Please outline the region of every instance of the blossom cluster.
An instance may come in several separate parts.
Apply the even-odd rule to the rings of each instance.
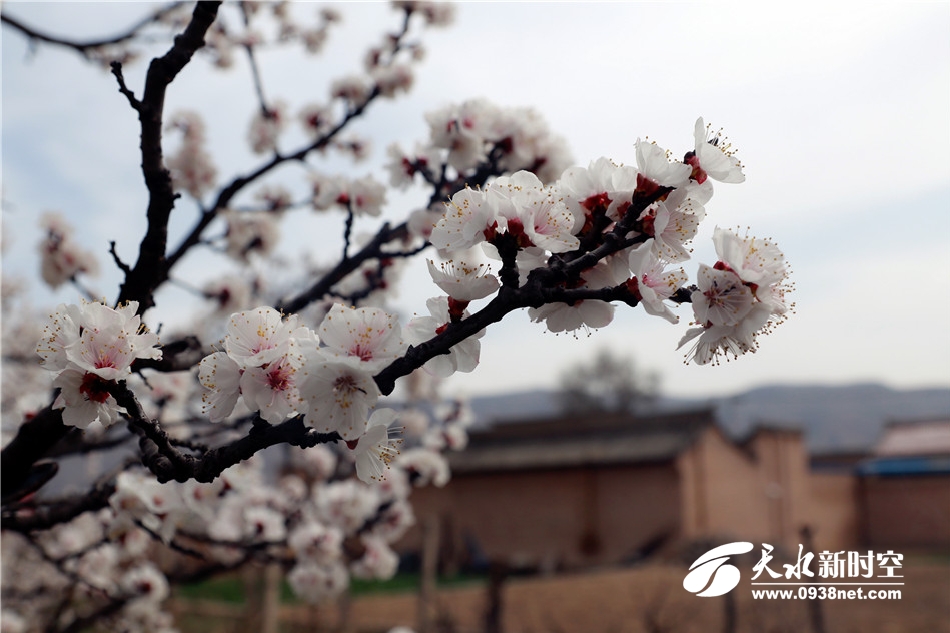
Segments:
[[[457,174],[463,174],[491,162],[500,173],[526,169],[532,171],[544,182],[552,181],[571,163],[565,139],[553,133],[536,111],[530,108],[502,108],[482,99],[473,99],[462,103],[449,105],[425,115],[429,126],[429,140],[423,145],[418,145],[413,153],[406,153],[396,143],[389,147],[387,168],[392,186],[405,189],[419,173],[429,182],[437,182],[443,166],[452,168]]]
[[[41,276],[50,287],[56,288],[73,279],[80,273],[94,275],[98,273],[98,263],[93,254],[82,249],[72,237],[73,229],[59,213],[48,212],[41,217],[40,223],[45,232],[43,240],[38,244],[41,257]]]
[[[132,363],[138,359],[160,359],[163,353],[157,346],[159,342],[158,336],[147,331],[137,314],[138,302],[130,302],[116,309],[95,302],[78,305],[60,305],[50,316],[50,320],[36,349],[44,368],[56,374],[52,384],[61,390],[52,407],[63,410],[63,423],[85,429],[95,422],[107,427],[117,421],[120,409],[115,399],[109,392],[110,386],[130,376]]]
[[[254,459],[232,466],[213,482],[160,483],[140,469],[120,472],[106,509],[84,514],[39,536],[39,542],[29,546],[17,535],[3,534],[3,580],[23,590],[43,589],[37,598],[3,613],[5,626],[38,615],[56,593],[67,589],[63,582],[73,583],[74,598],[87,608],[108,598],[125,605],[104,623],[108,630],[174,631],[173,621],[159,606],[168,595],[176,564],[164,571],[150,561],[160,542],[190,553],[177,564],[191,563],[198,556],[225,570],[242,566],[251,550],[257,559],[275,562],[287,568],[289,586],[302,599],[316,604],[336,598],[348,585],[350,578],[387,579],[395,573],[399,559],[391,547],[416,521],[408,498],[413,487],[430,483],[445,485],[448,469],[439,452],[444,434],[465,438],[460,420],[432,427],[429,420],[408,432],[415,446],[371,487],[345,477],[353,466],[352,452],[325,445],[290,452],[292,469],[275,482],[266,480],[263,459]],[[409,420],[425,415],[420,411],[408,409],[399,414]],[[54,562],[71,576],[64,577],[54,569]]]
[[[166,125],[167,129],[181,131],[182,141],[177,151],[167,156],[167,166],[171,173],[175,188],[184,190],[197,199],[201,199],[216,184],[217,170],[205,146],[206,140],[204,123],[198,113],[190,110],[183,110],[174,114]]]
[[[720,355],[734,357],[757,349],[756,335],[783,321],[789,308],[785,295],[792,289],[787,280],[788,273],[783,254],[771,240],[740,236],[733,232],[717,228],[713,239],[719,259],[713,267],[701,264],[698,276],[698,288],[692,292],[691,299],[697,326],[688,330],[680,343],[681,347],[696,338],[689,354],[699,365],[717,361]]]
[[[744,240],[727,231],[716,229],[714,241],[721,261],[714,267],[700,265],[697,291],[685,285],[689,279],[682,268],[672,266],[689,259],[689,242],[695,237],[713,192],[711,179],[734,184],[744,180],[742,167],[730,145],[717,134],[711,137],[701,117],[694,126],[694,146],[681,161],[671,160],[669,151],[652,142],[637,141],[635,165],[618,165],[603,157],[586,167],[568,167],[556,182],[546,186],[536,174],[525,170],[497,178],[478,190],[466,188],[454,194],[430,232],[429,240],[446,258],[480,245],[491,259],[500,259],[496,246],[501,235],[517,243],[516,267],[523,285],[533,270],[548,267],[553,258],[572,254],[604,243],[604,236],[611,232],[628,243],[581,270],[571,289],[598,290],[623,286],[647,312],[677,324],[679,318],[671,309],[671,298],[693,301],[697,327],[689,331],[681,344],[702,335],[688,357],[701,365],[728,354],[737,355],[755,349],[755,334],[781,321],[786,310],[784,295],[790,289],[783,255],[771,241]],[[604,327],[612,321],[615,307],[606,301],[587,299],[568,302],[553,302],[529,309],[529,315],[555,332]],[[490,271],[463,264],[464,273],[446,288],[455,304],[475,298],[464,295],[477,285],[482,288],[477,297],[488,296],[498,285]],[[636,199],[654,199],[633,218],[627,217]]]

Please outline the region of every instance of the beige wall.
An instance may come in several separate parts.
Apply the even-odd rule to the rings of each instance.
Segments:
[[[859,522],[858,487],[857,479],[852,473],[812,473],[810,477],[811,490],[810,511],[805,521],[813,528],[815,550],[843,551],[856,548],[860,542]]]
[[[690,449],[681,454],[677,461],[683,487],[683,509],[682,538],[687,541],[708,538],[733,538],[757,542],[771,537],[764,490],[757,464],[750,456],[727,441],[718,430],[711,429],[701,435]]]
[[[950,475],[922,475],[903,477],[865,477],[861,483],[861,496],[863,505],[866,545],[875,549],[888,548],[927,548],[950,549]]]
[[[659,464],[455,474],[446,488],[415,490],[412,501],[421,524],[427,515],[437,517],[442,530],[443,558],[462,562],[466,553],[466,535],[470,535],[488,558],[516,564],[547,567],[617,562],[632,558],[645,545],[667,535],[673,543],[726,538],[771,544],[795,551],[803,540],[800,529],[807,524],[812,530],[815,551],[852,549],[869,538],[872,545],[950,546],[950,486],[946,477],[905,480],[869,479],[863,497],[857,479],[849,473],[811,473],[801,433],[783,430],[761,430],[742,446],[733,443],[715,428],[709,428],[673,461]],[[419,529],[412,530],[397,547],[401,550],[421,550]],[[868,506],[861,510],[861,498]]]
[[[646,544],[664,534],[676,536],[680,508],[675,470],[669,465],[653,466],[624,466],[456,475],[444,490],[424,489],[413,492],[413,504],[420,522],[428,515],[438,516],[442,527],[443,551],[450,551],[455,558],[464,556],[466,535],[473,537],[487,557],[518,565],[571,567],[580,565],[625,560]],[[399,544],[398,549],[420,549],[419,530],[412,530]]]
[[[812,528],[816,547],[826,543],[828,547],[855,543],[857,514],[854,477],[850,476],[813,475],[810,471],[801,433],[784,430],[761,430],[742,447],[736,446],[715,429],[710,429],[688,450],[682,453],[676,462],[682,481],[682,538],[687,541],[708,538],[733,538],[784,546],[793,550],[802,542],[801,528],[807,525]]]

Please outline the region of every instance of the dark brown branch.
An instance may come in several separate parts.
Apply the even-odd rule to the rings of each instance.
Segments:
[[[111,73],[115,76],[118,83],[120,93],[124,95],[130,103],[131,107],[137,111],[141,109],[141,104],[134,94],[127,86],[125,82],[121,63],[117,61],[110,62]]]
[[[302,161],[312,152],[326,148],[335,137],[340,132],[355,118],[361,115],[373,100],[378,96],[378,92],[374,90],[364,104],[350,111],[331,129],[310,144],[290,154],[277,154],[270,160],[246,176],[237,177],[221,191],[212,206],[204,211],[190,233],[167,259],[164,273],[164,280],[176,264],[190,249],[201,242],[201,235],[216,217],[219,212],[229,207],[231,200],[247,186],[281,165],[289,162]]]
[[[151,369],[161,372],[172,372],[189,370],[200,362],[209,352],[203,348],[200,341],[196,337],[189,336],[161,345],[162,357],[158,359],[137,359],[132,366],[133,371],[139,371],[143,369]]]
[[[72,49],[88,58],[90,51],[106,46],[120,44],[135,38],[140,33],[142,29],[158,21],[166,15],[179,8],[185,2],[174,2],[151,13],[134,24],[118,35],[110,37],[85,41],[78,41],[56,36],[41,32],[10,16],[4,11],[0,17],[1,22],[17,30],[31,40],[43,42]]]
[[[84,513],[101,509],[107,506],[109,498],[115,491],[114,479],[109,481],[101,483],[85,494],[67,499],[52,501],[45,504],[30,508],[29,512],[21,511],[4,512],[2,519],[2,529],[24,533],[41,530],[46,530],[62,523],[68,522]]]
[[[216,17],[221,1],[197,2],[191,21],[182,34],[176,37],[173,46],[164,56],[152,60],[147,73],[143,95],[138,108],[141,131],[142,172],[150,196],[147,211],[148,228],[140,245],[138,261],[121,286],[118,302],[138,301],[140,314],[154,305],[153,291],[167,278],[165,259],[168,220],[176,198],[169,173],[164,164],[161,142],[165,94],[168,86],[189,62],[196,51],[204,45],[204,36]]]
[[[262,115],[266,117],[271,116],[271,112],[267,105],[267,101],[264,94],[261,76],[254,51],[254,45],[247,43],[243,45],[247,54],[253,82],[261,110]],[[250,17],[246,5],[242,2],[240,7],[245,27],[250,29]]]
[[[114,240],[110,242],[110,247],[109,251],[112,256],[113,260],[117,267],[127,275],[132,269],[124,262],[121,259],[116,251],[116,243]]]
[[[75,618],[69,625],[64,628],[59,630],[59,633],[79,633],[86,630],[92,625],[119,612],[128,603],[128,598],[122,597],[112,597],[108,603],[102,607],[84,616]]]
[[[62,422],[61,410],[53,409],[49,406],[39,412],[30,420],[22,424],[13,440],[0,452],[0,483],[3,499],[14,499],[29,477],[34,464],[40,459],[61,439],[66,435],[70,428]]]
[[[623,286],[599,290],[582,289],[568,290],[570,283],[577,281],[583,271],[593,267],[598,261],[629,246],[631,242],[626,237],[636,226],[639,215],[655,201],[668,193],[670,189],[662,189],[649,196],[635,194],[627,215],[608,233],[603,236],[598,246],[588,245],[589,250],[551,256],[547,267],[532,270],[525,285],[518,287],[519,276],[513,261],[518,247],[512,235],[506,234],[497,235],[495,243],[503,262],[501,273],[502,287],[494,298],[485,307],[461,321],[448,323],[443,331],[431,339],[409,349],[374,377],[380,392],[388,396],[393,390],[397,379],[410,373],[434,357],[449,353],[452,347],[504,318],[508,313],[521,308],[536,307],[553,302],[569,303],[585,299],[622,300],[631,305],[636,305],[637,299]],[[642,235],[639,239],[646,240],[648,236]]]
[[[403,223],[391,229],[388,223],[382,226],[374,238],[355,254],[342,260],[331,270],[318,280],[309,288],[295,298],[277,303],[275,307],[284,312],[298,312],[311,303],[320,299],[326,295],[332,295],[332,288],[367,260],[374,259],[415,255],[429,247],[428,243],[405,254],[382,251],[382,245],[408,237],[407,223]],[[445,165],[442,169],[442,176],[438,184],[434,185],[434,191],[430,200],[430,205],[444,196],[448,198],[467,186],[474,187],[484,185],[490,177],[502,174],[497,164],[497,156],[479,167],[474,174],[466,178],[461,176],[450,183],[445,183]],[[497,147],[491,154],[498,154]]]
[[[109,392],[128,413],[129,428],[140,437],[143,464],[152,471],[160,482],[176,481],[183,482],[192,479],[204,483],[211,482],[228,468],[249,458],[264,448],[283,443],[305,448],[341,439],[337,433],[319,433],[303,424],[302,417],[295,417],[277,425],[271,425],[264,422],[251,428],[247,435],[220,447],[215,448],[196,456],[182,452],[157,422],[148,418],[141,405],[124,383],[118,383]]]

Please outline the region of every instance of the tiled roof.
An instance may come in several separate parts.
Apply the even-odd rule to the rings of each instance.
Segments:
[[[715,425],[712,410],[703,409],[684,413],[645,417],[610,414],[593,417],[577,416],[497,424],[487,431],[472,433],[468,447],[464,451],[450,454],[449,461],[453,473],[561,468],[595,465],[646,463],[671,460],[688,447],[701,431]]]
[[[881,457],[950,455],[950,420],[922,420],[924,421],[896,422],[888,425],[874,450],[874,456]]]

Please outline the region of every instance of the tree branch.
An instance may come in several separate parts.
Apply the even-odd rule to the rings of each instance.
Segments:
[[[174,2],[149,14],[118,35],[110,37],[85,41],[77,41],[55,36],[41,32],[8,15],[5,11],[0,15],[0,21],[18,31],[31,40],[35,40],[72,49],[88,58],[90,51],[106,46],[120,44],[136,37],[142,29],[157,21],[182,6],[185,2]]]
[[[204,45],[204,36],[216,17],[221,1],[197,2],[191,21],[182,34],[176,37],[173,46],[164,56],[152,60],[147,73],[144,92],[138,108],[141,131],[142,172],[149,192],[149,201],[147,212],[148,227],[139,249],[139,259],[121,286],[118,302],[138,301],[140,314],[154,305],[153,291],[167,278],[165,258],[168,220],[177,196],[173,190],[170,174],[164,165],[161,143],[164,105],[166,89],[191,59],[195,52]]]
[[[229,467],[247,459],[264,448],[282,443],[305,448],[338,440],[340,436],[336,433],[319,433],[303,424],[301,415],[276,425],[264,422],[251,428],[247,435],[222,446],[203,452],[197,456],[181,452],[158,423],[149,419],[141,405],[123,381],[114,385],[110,390],[111,394],[128,413],[130,430],[140,436],[140,445],[143,463],[162,483],[172,481],[184,482],[190,479],[203,483],[211,482]]]

